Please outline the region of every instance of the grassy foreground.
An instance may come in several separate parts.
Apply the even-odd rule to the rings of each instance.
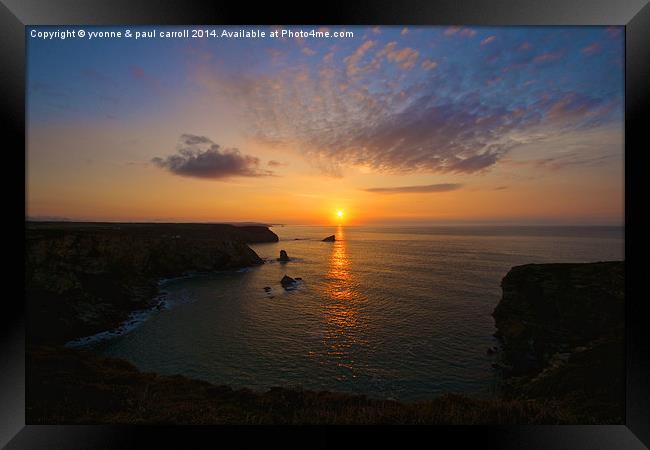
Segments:
[[[108,423],[119,424],[548,424],[587,423],[588,418],[573,413],[567,405],[557,401],[505,399],[482,400],[453,394],[445,394],[433,400],[413,403],[369,399],[364,396],[296,389],[275,388],[263,393],[245,389],[237,390],[179,376],[165,376],[140,372],[131,364],[123,360],[100,357],[88,351],[64,349],[52,347],[32,348],[28,353],[27,423],[88,424]]]

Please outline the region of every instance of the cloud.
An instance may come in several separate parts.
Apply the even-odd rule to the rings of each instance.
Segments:
[[[530,168],[541,174],[538,170],[553,171],[568,169],[593,168],[598,166],[617,167],[622,171],[624,154],[622,144],[624,131],[620,123],[611,123],[604,126],[588,129],[575,128],[563,133],[558,133],[550,137],[531,142],[527,145],[518,149],[500,162],[506,168],[510,168],[516,172],[524,173]]]
[[[486,45],[492,42],[496,39],[496,37],[492,35],[482,40],[480,45]]]
[[[375,52],[374,57],[369,51],[376,45],[376,41],[366,40],[351,54],[343,59],[345,65],[348,78],[356,78],[362,75],[375,71],[379,69],[383,60],[393,63],[404,70],[411,70],[416,64],[419,56],[419,52],[409,47],[404,47],[398,50],[397,42],[393,41],[388,43],[383,47]],[[327,63],[331,63],[331,58]]]
[[[447,192],[460,189],[463,185],[454,183],[441,183],[443,184],[421,185],[390,187],[376,188],[363,189],[368,192],[393,194],[400,193],[426,193]]]
[[[470,38],[476,35],[476,31],[469,28],[454,26],[450,27],[448,27],[443,34],[448,37],[452,36],[457,35],[465,37],[470,37]]]
[[[327,65],[332,63],[334,55],[334,53],[335,52],[331,51],[329,52],[323,56],[322,61],[323,64]]]
[[[608,103],[604,104],[600,99],[576,93],[568,93],[549,105],[547,112],[547,120],[567,125],[569,124],[584,123],[589,124],[590,121],[597,121],[608,114],[612,109],[616,107],[615,103]]]
[[[615,155],[607,154],[609,155],[602,155],[588,156],[582,155],[577,152],[573,152],[562,155],[539,159],[532,162],[538,167],[542,167],[554,170],[558,170],[572,166],[593,166],[612,159]]]
[[[355,51],[355,52],[345,58],[344,61],[346,64],[346,68],[348,76],[353,77],[357,75],[366,70],[367,70],[368,66],[362,67],[359,66],[359,61],[363,58],[367,51],[375,45],[375,41],[367,40],[362,43]]]
[[[594,55],[595,54],[599,52],[602,46],[598,43],[594,43],[582,49],[582,53],[588,56]]]
[[[461,28],[456,26],[452,26],[447,28],[444,33],[445,36],[451,36],[459,32]]]
[[[529,119],[526,115],[517,116],[507,110],[474,103],[473,101],[435,104],[430,97],[425,97],[404,108],[401,112],[378,119],[371,116],[364,126],[340,130],[338,137],[313,135],[315,148],[308,151],[309,156],[316,155],[320,158],[328,158],[342,164],[369,166],[377,171],[393,173],[421,171],[460,173],[472,173],[481,171],[496,163],[500,157],[516,144],[507,137],[507,132]]]
[[[518,48],[519,51],[526,51],[532,48],[532,44],[526,41],[522,43]]]
[[[204,136],[200,136],[187,134],[183,134],[180,139],[181,143],[187,146],[192,146],[200,144],[213,144],[213,142],[208,138]]]
[[[326,174],[339,177],[344,175],[344,168],[363,167],[379,173],[408,173],[415,172],[472,174],[489,169],[513,149],[531,139],[525,130],[535,130],[535,135],[548,136],[570,126],[596,125],[607,117],[608,110],[603,99],[560,93],[529,102],[518,107],[514,102],[483,101],[484,90],[467,91],[458,96],[455,85],[461,83],[464,72],[447,68],[442,74],[437,70],[422,83],[396,90],[390,77],[382,78],[383,85],[376,85],[373,94],[363,84],[364,78],[356,82],[330,66],[323,65],[319,76],[298,82],[300,68],[296,67],[270,78],[223,80],[213,83],[221,87],[227,85],[232,97],[245,102],[244,107],[252,138],[265,145],[301,148],[304,155],[311,164]],[[496,89],[506,81],[496,83],[494,79],[485,79],[483,85],[488,89]],[[441,78],[452,95],[445,95],[439,88]],[[543,127],[551,123],[556,129],[549,131]]]
[[[560,51],[555,51],[557,52],[546,52],[538,55],[533,58],[533,62],[539,63],[540,62],[545,62],[554,61],[560,59],[563,55],[564,54]]]
[[[397,50],[397,42],[389,42],[383,49],[378,52],[376,56],[379,59],[385,57],[388,61],[397,65],[404,70],[409,70],[415,66],[419,55],[418,51],[408,47]]]
[[[176,175],[209,179],[223,179],[236,176],[253,177],[272,175],[272,171],[259,170],[260,160],[256,157],[242,154],[238,149],[223,149],[207,137],[188,134],[183,134],[180,138],[176,154],[165,157],[154,157],[151,161],[155,166],[165,169]]]
[[[439,64],[435,61],[428,59],[426,59],[422,62],[421,67],[425,70],[430,70],[436,68],[438,65]]]
[[[270,167],[279,167],[286,166],[289,164],[282,162],[273,160],[269,160],[266,164]]]
[[[496,38],[468,64],[464,58],[454,59],[454,54],[436,56],[426,47],[408,48],[376,38],[351,48],[334,47],[314,64],[298,63],[263,73],[231,74],[226,67],[204,65],[198,84],[213,90],[217,99],[224,94],[243,115],[247,136],[259,144],[288,150],[299,149],[307,162],[327,175],[341,177],[355,170],[389,174],[430,173],[474,174],[483,172],[498,164],[515,148],[575,130],[583,130],[621,119],[623,98],[601,89],[592,89],[585,71],[568,80],[559,74],[554,59],[578,57],[585,41],[563,46],[534,37],[526,47],[537,51],[519,51],[525,39],[506,39],[495,33]],[[463,39],[447,44],[477,49],[476,45]],[[395,73],[394,64],[406,69],[414,65],[422,69]],[[453,27],[447,30],[452,36],[463,31]],[[491,65],[486,59],[492,55],[499,61]]]

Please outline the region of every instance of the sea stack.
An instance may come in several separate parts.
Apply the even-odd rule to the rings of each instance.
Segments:
[[[293,287],[296,283],[296,280],[286,275],[281,279],[281,285],[286,289]]]
[[[332,235],[327,237],[322,240],[324,242],[334,242],[335,240],[335,235]]]
[[[290,261],[290,259],[288,256],[288,255],[285,250],[281,250],[280,252],[280,256],[277,261],[286,262]]]

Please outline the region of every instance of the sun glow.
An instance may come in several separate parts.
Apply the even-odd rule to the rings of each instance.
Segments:
[[[336,213],[336,214],[338,218],[342,218],[344,214],[345,213],[341,210],[338,210]]]

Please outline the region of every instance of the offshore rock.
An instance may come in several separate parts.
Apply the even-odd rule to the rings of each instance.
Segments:
[[[280,252],[280,256],[277,261],[286,262],[290,261],[290,257],[289,259],[287,252],[285,250],[281,250]]]
[[[285,275],[281,280],[281,285],[286,289],[288,289],[294,287],[297,281],[295,279]]]

